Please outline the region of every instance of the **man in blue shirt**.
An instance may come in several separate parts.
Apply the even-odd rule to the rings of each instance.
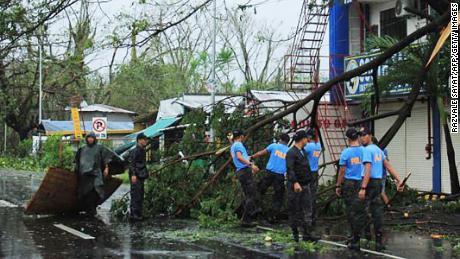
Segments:
[[[310,188],[312,200],[312,224],[314,225],[316,222],[316,195],[318,187],[318,181],[319,177],[318,174],[319,164],[318,166],[319,159],[322,149],[321,145],[318,140],[315,133],[315,129],[311,128],[307,131],[308,142],[304,149],[305,149],[310,166],[311,171],[313,179],[310,183]]]
[[[364,159],[364,149],[359,142],[359,133],[355,128],[351,128],[346,131],[349,147],[343,150],[340,157],[339,164],[340,168],[336,186],[336,193],[338,197],[343,197],[346,205],[346,215],[351,228],[352,238],[348,244],[348,248],[354,250],[360,250],[360,236],[366,221],[365,203],[359,199],[358,194],[361,186],[362,176],[364,169],[364,163],[369,166],[369,161]]]
[[[272,143],[266,148],[254,154],[251,158],[255,158],[266,155],[269,155],[269,159],[266,168],[266,173],[258,185],[258,190],[262,198],[269,187],[273,185],[274,192],[272,202],[272,211],[270,214],[268,221],[272,224],[276,223],[283,204],[285,192],[285,187],[284,183],[286,171],[286,154],[289,148],[288,145],[290,138],[288,134],[281,134],[278,143]]]
[[[372,135],[369,129],[365,128],[361,128],[360,133],[360,140],[364,147],[365,147],[364,158],[370,161],[370,166],[365,168],[363,180],[359,194],[360,199],[366,202],[366,207],[372,216],[372,220],[374,227],[375,234],[376,250],[380,251],[385,249],[382,241],[383,233],[384,209],[384,204],[381,196],[383,172],[384,166],[390,174],[394,177],[396,182],[398,191],[402,191],[404,187],[398,175],[386,158],[384,152],[376,145],[372,143]]]
[[[244,213],[243,211],[242,226],[245,227],[254,227],[252,221],[258,211],[255,201],[256,197],[256,188],[253,177],[253,173],[260,171],[257,166],[251,162],[247,151],[242,142],[245,137],[245,133],[240,130],[233,130],[233,143],[231,147],[231,154],[236,171],[235,173],[240,183],[245,197],[243,203]]]

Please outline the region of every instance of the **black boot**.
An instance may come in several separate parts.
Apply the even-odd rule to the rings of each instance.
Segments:
[[[386,249],[384,245],[383,244],[383,235],[381,231],[376,231],[376,243],[375,250],[378,251],[382,251]]]
[[[299,242],[299,232],[297,228],[292,228],[293,239],[295,242]]]
[[[353,235],[352,239],[349,241],[347,246],[350,250],[359,251],[360,251],[360,236],[358,235]]]
[[[371,225],[369,224],[368,224],[365,229],[364,231],[364,235],[365,239],[367,239],[369,241],[373,240],[372,239],[371,229]]]

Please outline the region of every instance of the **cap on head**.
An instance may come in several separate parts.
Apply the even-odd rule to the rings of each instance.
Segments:
[[[362,127],[359,132],[359,135],[362,136],[369,135],[373,133],[369,130],[370,129],[366,127]]]
[[[139,133],[136,138],[137,141],[141,139],[145,139],[144,140],[148,139],[146,135],[143,133]]]
[[[232,133],[234,139],[242,136],[245,136],[245,132],[241,130],[237,129],[235,130],[233,130]]]
[[[293,137],[294,141],[298,142],[299,141],[303,139],[303,138],[307,138],[308,136],[305,130],[300,130],[298,131],[297,131]]]
[[[288,143],[290,142],[290,138],[288,134],[283,133],[283,135],[282,133],[279,137],[279,140],[284,141],[282,142]]]
[[[306,133],[308,137],[308,138],[312,139],[315,138],[315,129],[313,128],[309,128],[306,132]]]
[[[345,134],[347,138],[351,139],[352,140],[356,140],[358,138],[359,134],[359,132],[354,128],[349,128],[348,130],[347,128],[346,134]]]

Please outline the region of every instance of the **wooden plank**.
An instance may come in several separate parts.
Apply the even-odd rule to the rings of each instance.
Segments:
[[[58,228],[74,235],[83,239],[88,240],[93,240],[96,238],[92,236],[91,236],[79,231],[69,227],[62,224],[54,224],[54,226]]]
[[[77,196],[77,178],[75,173],[59,168],[50,168],[46,174],[39,188],[27,205],[25,212],[27,214],[53,214],[72,213],[78,211]],[[104,187],[105,197],[101,202],[102,203],[114,193],[117,188],[121,185],[122,180],[115,178],[110,178],[106,180]]]

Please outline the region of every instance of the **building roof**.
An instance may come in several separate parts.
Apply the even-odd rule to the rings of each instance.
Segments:
[[[83,107],[79,110],[82,112],[95,112],[114,113],[122,113],[135,115],[137,113],[132,111],[131,111],[120,108],[107,105],[103,104],[94,104]]]
[[[306,92],[279,91],[270,91],[250,90],[250,96],[257,101],[260,106],[269,110],[275,110],[283,107],[287,104],[289,104],[305,98],[312,93],[310,91]],[[329,102],[329,94],[325,94],[320,101],[324,102]],[[313,103],[311,102],[306,105],[305,109],[311,110]]]
[[[99,104],[85,105],[82,103],[81,105],[80,112],[93,112],[112,113],[118,113],[135,115],[138,113],[131,111],[120,108],[107,105],[103,104]],[[66,110],[70,110],[69,106],[68,108],[67,106]]]
[[[203,108],[205,112],[210,112],[211,108],[211,95],[184,95],[184,96],[168,99],[160,101],[160,106],[158,111],[157,120],[164,118],[177,117],[184,115],[185,111],[185,108],[192,109],[196,109]],[[236,109],[238,105],[242,103],[245,97],[239,96],[234,96],[216,95],[215,97],[216,103],[220,103],[224,105],[227,113],[232,113]]]
[[[74,126],[72,121],[62,121],[42,120],[42,124],[45,131],[47,135],[69,135],[74,133]],[[108,125],[107,134],[128,134],[133,132],[134,128],[134,124],[131,122],[120,122],[108,121]],[[81,127],[83,131],[88,132],[92,131],[92,121],[84,121],[84,123],[81,122]]]

